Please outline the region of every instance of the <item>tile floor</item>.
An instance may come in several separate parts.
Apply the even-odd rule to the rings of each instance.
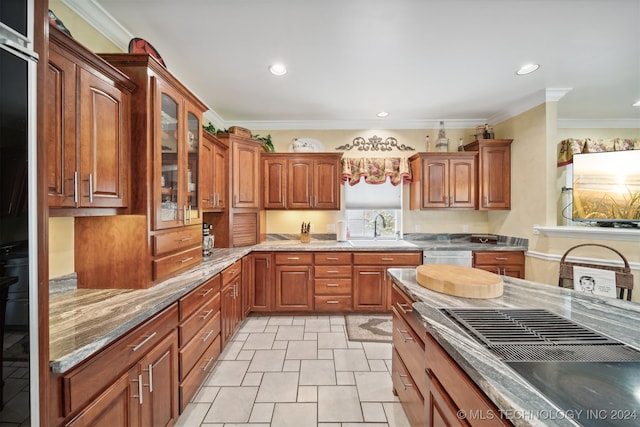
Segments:
[[[391,369],[391,344],[347,341],[344,316],[290,316],[286,317],[251,317],[246,319],[219,358],[214,368],[177,422],[177,427],[237,427],[280,426],[303,427],[307,426],[330,427],[408,427],[409,423],[398,399],[392,392]]]

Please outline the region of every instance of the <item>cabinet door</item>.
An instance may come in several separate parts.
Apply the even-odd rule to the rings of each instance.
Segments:
[[[76,203],[76,164],[77,160],[76,145],[76,65],[71,61],[57,52],[52,43],[49,55],[49,66],[47,70],[46,79],[45,107],[47,118],[46,122],[47,126],[45,138],[47,150],[47,167],[48,203],[50,207],[74,207]]]
[[[502,209],[506,210],[510,209],[511,173],[510,145],[508,144],[480,144],[479,150],[480,166],[480,209],[486,210],[497,209]]]
[[[80,190],[80,207],[124,207],[128,206],[129,154],[129,95],[84,69],[80,69],[80,109],[79,116],[80,138],[80,160],[78,182]]]
[[[275,289],[276,293],[275,304],[275,310],[280,311],[308,311],[313,310],[313,282],[311,272],[311,266],[298,265],[294,266],[276,266],[275,272],[276,276]]]
[[[228,163],[227,148],[222,146],[214,145],[213,162],[213,184],[214,206],[219,209],[226,209],[227,204],[228,180]]]
[[[235,208],[259,208],[259,151],[260,145],[241,141],[233,141],[232,163],[233,183],[233,195],[232,206]]]
[[[273,159],[269,158],[263,160],[263,185],[264,189],[263,202],[264,209],[286,209],[287,175],[287,162],[283,159]]]
[[[425,399],[426,425],[430,427],[434,427],[445,426],[450,427],[467,425],[460,418],[457,414],[458,410],[455,404],[447,394],[440,383],[428,372],[427,375],[427,386],[424,398]]]
[[[386,267],[370,266],[354,266],[354,310],[387,310],[387,295],[389,292],[387,288],[386,271]]]
[[[242,258],[242,284],[240,293],[241,303],[240,320],[242,320],[251,312],[251,287],[254,277],[254,264],[252,255],[248,255]]]
[[[449,163],[447,159],[435,158],[424,158],[422,161],[422,178],[423,182],[422,189],[422,203],[421,208],[444,208],[448,207],[449,187]]]
[[[287,183],[288,181],[287,200],[287,207],[294,209],[309,209],[313,207],[313,182],[314,178],[313,173],[313,161],[309,159],[297,159],[293,160],[289,160],[287,170],[288,174]]]
[[[167,426],[172,425],[177,421],[178,415],[178,363],[177,334],[174,330],[151,350],[140,362],[143,382],[143,397],[141,411],[141,426]]]
[[[470,208],[472,209],[476,207],[476,174],[475,157],[469,158],[453,158],[449,160],[449,185],[448,206],[452,208]]]
[[[202,141],[201,149],[200,178],[200,183],[201,207],[204,209],[209,209],[215,207],[214,185],[213,183],[216,172],[214,165],[214,158],[215,146],[206,136]]]
[[[253,261],[254,271],[252,286],[250,290],[251,296],[250,295],[251,310],[256,312],[265,311],[272,311],[274,306],[273,303],[274,289],[273,266],[273,254],[269,253],[252,253]]]
[[[316,159],[314,162],[314,169],[313,192],[312,207],[316,209],[325,209],[340,210],[340,204],[339,159]]]
[[[221,327],[222,349],[226,345],[233,333],[234,324],[234,306],[235,290],[233,286],[227,285],[221,290],[221,302],[220,315]]]
[[[186,174],[184,178],[186,182],[186,187],[184,204],[186,205],[187,216],[185,220],[186,225],[198,224],[202,222],[202,210],[200,198],[200,144],[202,132],[201,119],[201,113],[196,107],[192,106],[189,102],[185,101],[185,116],[184,120],[186,133],[184,137],[184,148],[186,152],[184,156],[186,162],[182,167]]]

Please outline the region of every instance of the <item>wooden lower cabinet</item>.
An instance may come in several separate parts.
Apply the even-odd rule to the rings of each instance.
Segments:
[[[525,257],[523,251],[473,251],[473,267],[501,275],[524,279],[525,275]]]
[[[258,312],[269,312],[273,310],[274,306],[273,302],[274,298],[273,286],[274,280],[274,253],[256,252],[251,255],[253,259],[253,279],[250,288],[250,299],[251,311]]]
[[[286,252],[286,253],[275,253],[275,300],[274,309],[277,311],[309,311],[313,310],[313,277],[312,273],[313,253],[308,253]]]
[[[242,318],[241,311],[241,298],[240,294],[242,285],[241,283],[242,261],[238,260],[231,266],[222,271],[221,275],[222,281],[220,317],[221,327],[221,344],[223,349],[235,332]]]

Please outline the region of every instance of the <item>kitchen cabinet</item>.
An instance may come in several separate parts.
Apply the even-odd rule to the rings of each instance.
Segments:
[[[202,115],[208,108],[179,81],[151,56],[147,54],[100,54],[101,57],[128,76],[138,87],[132,98],[133,120],[131,130],[132,140],[137,141],[132,146],[132,174],[133,198],[130,213],[143,216],[147,225],[148,243],[145,254],[152,266],[149,281],[158,281],[191,267],[201,262],[201,235],[202,213],[200,190],[200,166],[202,127]],[[138,266],[123,264],[122,269],[138,268]],[[148,284],[133,284],[134,288],[148,286]],[[156,244],[162,239],[162,249]]]
[[[412,310],[413,300],[406,295],[401,289],[393,284],[392,293],[393,345],[392,360],[392,379],[394,392],[398,397],[412,426],[424,426],[426,422],[425,404],[424,395],[426,388],[425,361],[425,350],[424,337],[426,333],[426,327],[417,319]]]
[[[178,416],[178,339],[176,329],[178,322],[178,308],[176,303],[129,332],[93,357],[53,379],[52,384],[59,389],[60,403],[62,425],[76,426],[85,425],[121,425],[126,426],[169,425],[175,422]]]
[[[182,412],[206,377],[221,351],[221,327],[220,314],[221,300],[220,294],[221,284],[221,275],[216,275],[178,301],[180,323],[178,329],[179,353],[179,407]]]
[[[201,158],[202,162],[201,167],[201,191],[202,198],[201,203],[204,210],[209,211],[221,211],[226,209],[228,189],[228,147],[213,135],[205,131],[203,135],[202,151]]]
[[[410,209],[449,208],[458,208],[475,209],[477,205],[477,153],[467,152],[458,152],[456,153],[422,153],[414,155],[410,158],[413,180],[410,186]]]
[[[305,209],[340,210],[340,153],[286,154],[279,154],[263,153],[263,170],[264,192],[263,198],[265,209]]]
[[[502,275],[524,279],[525,275],[525,257],[523,251],[473,251],[473,267],[481,269]]]
[[[250,289],[251,296],[250,297],[251,311],[258,312],[271,312],[274,308],[274,267],[273,253],[265,252],[255,252],[251,254],[253,261],[253,278],[252,285]]]
[[[313,282],[312,269],[313,253],[308,253],[286,252],[286,253],[275,253],[275,300],[274,307],[275,311],[313,311]]]
[[[241,320],[243,320],[251,313],[251,292],[253,281],[255,276],[254,271],[254,262],[252,254],[242,257],[242,274],[241,283],[242,283],[240,295],[241,295]]]
[[[47,117],[46,141],[47,161],[48,204],[52,208],[93,208],[81,212],[52,210],[50,215],[102,215],[127,212],[130,201],[130,136],[131,94],[136,86],[129,78],[65,34],[52,27],[50,31],[49,64],[46,75],[45,110]]]
[[[328,311],[342,311],[349,312],[353,310],[353,300],[352,295],[353,291],[352,280],[352,253],[348,252],[320,252],[314,254],[314,297],[315,311],[319,312]]]
[[[426,387],[424,395],[426,418],[426,423],[416,424],[432,427],[447,426],[512,426],[509,421],[500,417],[500,412],[497,408],[484,394],[428,332],[425,336],[426,376]],[[459,417],[460,411],[470,415],[463,419]]]
[[[242,261],[238,260],[231,266],[222,271],[221,276],[222,283],[220,316],[221,326],[221,343],[223,349],[235,332],[241,320],[241,298],[240,294],[241,286],[241,277]]]
[[[386,273],[387,268],[398,268],[407,267],[412,268],[422,264],[422,252],[355,252],[353,256],[353,308],[357,311],[387,311],[390,307],[390,300],[391,286]]]
[[[510,147],[513,140],[509,139],[494,139],[492,140],[478,140],[466,145],[464,149],[468,151],[474,150],[479,152],[479,172],[478,176],[479,184],[479,210],[509,210],[511,207],[511,160]]]

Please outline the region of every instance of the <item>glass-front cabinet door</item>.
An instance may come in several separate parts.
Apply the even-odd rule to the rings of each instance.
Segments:
[[[186,194],[187,216],[186,221],[187,225],[202,222],[201,217],[201,207],[199,202],[200,186],[200,149],[202,130],[200,116],[201,113],[187,102],[185,104],[187,131],[187,152],[186,156],[187,162],[187,190]]]

